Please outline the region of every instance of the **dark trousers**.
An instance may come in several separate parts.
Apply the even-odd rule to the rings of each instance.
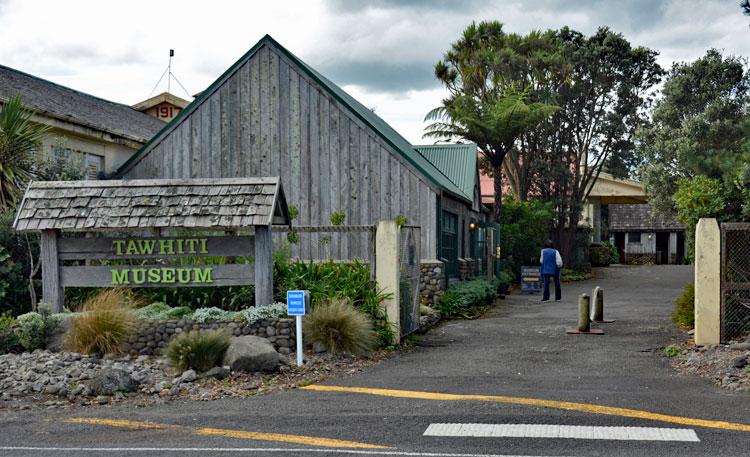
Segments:
[[[543,300],[550,300],[550,293],[549,289],[550,285],[550,281],[554,278],[555,284],[555,300],[561,300],[561,289],[560,278],[559,274],[543,274],[544,281]]]

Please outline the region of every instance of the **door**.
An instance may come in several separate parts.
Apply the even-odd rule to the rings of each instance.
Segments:
[[[620,263],[624,264],[626,263],[625,252],[625,232],[614,232],[615,240],[615,245],[619,253]]]
[[[458,215],[444,210],[442,214],[441,235],[441,256],[446,265],[446,272],[449,277],[454,278],[458,278]]]
[[[669,232],[656,232],[656,264],[669,264]]]

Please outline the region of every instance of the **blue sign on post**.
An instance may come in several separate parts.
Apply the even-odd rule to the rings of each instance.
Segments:
[[[541,266],[521,266],[521,293],[534,293],[541,292],[542,288],[542,282]]]
[[[292,291],[287,291],[287,315],[301,316],[306,314],[306,311],[308,299],[307,298],[308,292],[303,290],[296,290]]]

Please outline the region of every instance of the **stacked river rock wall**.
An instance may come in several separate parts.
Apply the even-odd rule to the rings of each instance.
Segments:
[[[281,354],[289,354],[295,346],[295,331],[294,320],[289,318],[279,318],[277,319],[265,319],[249,323],[242,321],[225,321],[201,323],[191,320],[145,320],[139,321],[137,331],[128,339],[123,351],[135,354],[147,355],[160,354],[174,335],[195,330],[205,330],[226,329],[231,332],[233,336],[252,335],[268,339]]]
[[[434,304],[445,289],[445,273],[443,261],[435,260],[422,260],[420,264],[420,294],[424,301],[430,304]]]

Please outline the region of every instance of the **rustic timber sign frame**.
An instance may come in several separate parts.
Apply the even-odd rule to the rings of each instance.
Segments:
[[[246,285],[255,284],[256,305],[271,304],[273,294],[272,225],[290,225],[288,211],[279,177],[266,178],[206,179],[50,182],[32,182],[27,189],[16,216],[13,227],[18,231],[41,231],[42,299],[59,312],[64,308],[64,287],[192,287]],[[199,259],[215,256],[231,259],[253,257],[253,263],[213,263]],[[198,259],[190,264],[179,259]],[[90,265],[91,261],[98,261],[99,265]],[[241,233],[253,229],[253,234]]]

